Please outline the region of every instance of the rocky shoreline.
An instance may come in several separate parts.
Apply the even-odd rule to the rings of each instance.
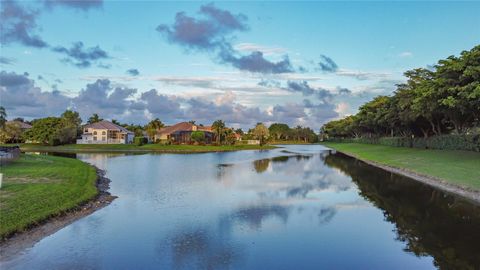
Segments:
[[[0,261],[7,261],[24,250],[32,246],[43,238],[56,232],[77,220],[89,215],[94,212],[110,204],[117,197],[112,195],[108,192],[111,180],[105,177],[105,172],[96,167],[97,177],[96,186],[98,193],[95,197],[80,205],[59,215],[54,216],[42,221],[23,232],[16,233],[0,242]]]

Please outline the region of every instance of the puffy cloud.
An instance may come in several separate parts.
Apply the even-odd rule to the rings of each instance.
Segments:
[[[86,11],[90,9],[98,8],[102,7],[103,3],[103,0],[45,0],[44,3],[47,8],[51,8],[55,6],[59,6],[81,10]]]
[[[31,10],[19,5],[16,1],[10,0],[1,1],[0,19],[0,43],[3,45],[13,43],[19,43],[26,46],[40,48],[48,47],[48,45],[39,35],[35,33],[37,29],[37,19],[39,12],[37,11]]]
[[[137,70],[139,69],[129,69],[125,72],[128,74],[132,76],[137,76],[141,73]]]
[[[86,85],[86,87],[79,92],[78,96],[73,98],[72,102],[77,110],[83,115],[88,115],[93,113],[97,113],[103,117],[108,118],[116,118],[128,112],[133,101],[129,99],[138,91],[136,89],[121,87],[114,87],[110,80],[105,79],[103,80],[97,80],[96,82]]]
[[[181,45],[191,49],[212,51],[224,46],[230,46],[224,36],[237,30],[243,31],[247,29],[246,20],[246,16],[242,14],[234,15],[227,11],[218,9],[211,4],[201,6],[199,13],[206,17],[198,19],[187,15],[183,12],[178,12],[175,17],[174,25],[170,26],[163,24],[159,25],[156,30],[165,36],[169,42]]]
[[[377,72],[369,72],[363,71],[351,70],[339,69],[341,70],[337,70],[335,74],[341,76],[348,77],[352,77],[358,80],[383,79],[388,77],[392,74],[387,73]]]
[[[318,66],[321,71],[328,72],[333,72],[337,71],[338,67],[338,66],[331,58],[324,55],[321,55],[320,57],[321,59],[319,63],[318,62]]]
[[[0,96],[1,105],[5,107],[10,116],[21,117],[34,117],[52,115],[57,115],[67,108],[70,103],[70,99],[62,94],[58,91],[50,91],[52,92],[43,91],[38,87],[34,85],[34,81],[28,78],[26,74],[22,75],[13,72],[9,73],[2,71],[0,74]]]
[[[324,122],[338,115],[336,106],[328,100],[321,100],[316,103],[309,100],[298,103],[291,102],[284,104],[278,104],[268,109],[263,109],[257,106],[245,106],[238,101],[234,91],[227,91],[222,94],[208,97],[183,97],[163,94],[155,89],[144,92],[137,96],[137,89],[117,85],[108,79],[100,79],[88,84],[73,97],[68,96],[57,90],[51,91],[43,91],[25,74],[10,73],[3,71],[0,74],[0,93],[2,106],[6,107],[10,117],[17,117],[34,118],[59,115],[67,108],[77,110],[84,120],[95,112],[104,118],[143,124],[153,117],[159,117],[165,123],[171,124],[181,121],[195,120],[199,123],[209,124],[218,119],[223,119],[230,125],[245,127],[251,127],[258,122],[264,122],[268,124],[274,122],[284,122],[290,125],[309,125],[316,129],[320,127]]]
[[[247,55],[242,55],[234,49],[229,39],[231,34],[237,31],[244,31],[248,29],[246,22],[247,18],[244,14],[233,14],[229,11],[216,8],[213,4],[202,5],[199,12],[203,16],[200,18],[191,17],[182,12],[177,13],[175,17],[175,21],[171,26],[164,24],[159,25],[156,30],[164,36],[170,43],[182,46],[186,49],[209,52],[214,54],[220,63],[228,64],[240,70],[256,73],[282,73],[291,72],[294,70],[287,55],[279,62],[273,62],[266,59],[261,51],[256,50]]]
[[[277,62],[273,62],[265,59],[262,52],[257,51],[245,56],[236,56],[232,50],[227,49],[223,49],[219,55],[221,62],[230,64],[240,70],[245,71],[257,73],[284,73],[293,72],[294,70],[287,55],[283,60]]]
[[[61,53],[66,55],[66,58],[63,59],[64,62],[70,63],[80,68],[90,67],[92,63],[96,62],[99,60],[106,59],[110,58],[107,52],[103,50],[98,46],[88,48],[84,48],[83,42],[74,42],[71,48],[67,48],[60,46],[51,49],[55,52]],[[106,67],[103,64],[102,67]]]

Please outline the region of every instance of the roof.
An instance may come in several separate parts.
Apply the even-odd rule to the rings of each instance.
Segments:
[[[24,122],[18,121],[8,121],[8,123],[14,123],[19,125],[21,129],[29,129],[33,127],[29,124]]]
[[[170,134],[177,131],[189,131],[193,130],[193,124],[186,122],[180,122],[182,123],[175,124],[175,125],[163,128],[158,131],[157,134],[161,135],[162,134]]]
[[[167,134],[171,134],[178,131],[193,131],[195,126],[197,131],[201,131],[212,132],[212,130],[211,126],[200,126],[187,122],[182,122],[171,126],[160,129],[157,133],[158,135]]]
[[[111,122],[104,120],[94,123],[85,125],[84,128],[100,129],[115,130],[127,133],[132,133],[134,132],[130,131],[123,127],[115,124]]]

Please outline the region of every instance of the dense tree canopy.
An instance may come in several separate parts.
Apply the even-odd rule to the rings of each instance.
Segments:
[[[362,136],[367,137],[392,136],[421,136],[425,137],[450,133],[463,134],[470,132],[478,132],[480,112],[480,44],[469,51],[463,51],[458,57],[452,56],[438,62],[432,70],[421,68],[410,70],[404,73],[407,79],[405,83],[397,85],[397,89],[392,96],[379,96],[361,106],[357,114],[342,119],[329,122],[322,127],[321,134],[331,137],[357,137]]]

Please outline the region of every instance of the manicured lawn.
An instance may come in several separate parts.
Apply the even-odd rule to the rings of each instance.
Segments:
[[[266,145],[262,146],[256,145],[227,145],[217,146],[207,145],[203,146],[199,145],[173,145],[147,144],[142,146],[138,146],[131,144],[75,144],[56,146],[46,146],[35,144],[20,144],[21,150],[24,151],[36,151],[40,152],[44,151],[49,152],[155,152],[178,153],[187,153],[210,152],[236,151],[239,150],[272,149],[276,147]]]
[[[48,156],[30,155],[22,154],[19,159],[9,164],[0,166],[0,173],[3,173],[3,185],[0,191],[0,237],[2,238],[14,232],[21,231],[38,222],[72,208],[94,197],[98,193],[95,184],[97,177],[94,167],[75,159]]]
[[[480,153],[467,151],[437,150],[417,149],[413,148],[393,147],[378,145],[350,143],[336,143],[324,142],[323,145],[355,156],[361,159],[377,162],[377,163],[398,168],[406,169],[419,174],[435,177],[460,186],[480,190]]]

